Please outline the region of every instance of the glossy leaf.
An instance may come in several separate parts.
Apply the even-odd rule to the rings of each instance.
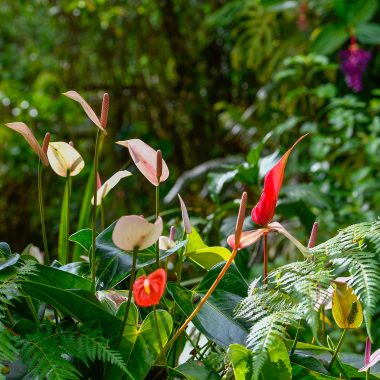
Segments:
[[[106,289],[114,287],[124,279],[129,276],[132,266],[132,254],[125,253],[124,251],[115,246],[112,240],[112,234],[116,222],[114,222],[97,236],[96,241],[97,279],[97,289]],[[151,264],[155,263],[156,258],[155,253],[155,247],[153,246],[139,252],[137,258],[137,268],[139,269]],[[186,239],[175,246],[175,247],[169,250],[160,252],[160,258],[161,260],[173,254],[186,245]]]
[[[17,254],[12,254],[8,256],[7,257],[5,261],[0,261],[0,271],[8,267],[12,266],[17,263],[20,257],[20,255],[16,253]]]
[[[281,380],[288,380],[292,379],[292,370],[289,357],[288,352],[283,341],[281,340],[277,340],[276,344],[274,344],[268,353],[268,360],[264,364],[261,371],[261,376],[263,380],[270,380],[274,379]]]
[[[233,312],[237,305],[242,299],[237,295],[221,290],[215,290],[192,321],[197,328],[207,337],[223,347],[227,347],[231,344],[235,343],[244,344],[248,333],[248,331],[245,325],[233,317]],[[169,282],[167,285],[167,289],[183,312],[188,316],[196,307],[200,299],[196,299],[203,294],[187,289],[175,283]]]
[[[110,337],[119,332],[121,327],[121,321],[106,311],[102,305],[91,291],[91,282],[83,278],[55,268],[37,265],[38,270],[36,274],[26,279],[22,284],[23,291],[28,295],[34,298],[51,305],[65,315],[69,315],[81,321],[97,328],[101,328],[105,335]]]
[[[131,353],[129,357],[128,366],[129,371],[133,374],[136,379],[144,379],[153,365],[154,365],[160,353],[159,341],[157,335],[157,331],[153,312],[150,312],[141,325],[135,333],[137,337],[135,339]],[[167,343],[173,327],[173,323],[172,318],[168,312],[164,310],[157,310],[156,313],[160,336],[163,346]],[[133,337],[129,336],[128,339],[133,340]],[[124,337],[127,338],[127,337],[124,333]]]
[[[251,380],[253,375],[252,368],[252,352],[245,347],[239,344],[231,344],[228,349],[228,357],[232,364],[235,378],[237,380]]]
[[[231,253],[227,248],[219,246],[210,247],[199,249],[195,251],[191,252],[186,252],[185,256],[192,260],[201,267],[207,270],[209,270],[215,265],[221,262],[227,261],[230,257]]]
[[[179,375],[183,376],[186,380],[217,380],[221,378],[216,372],[208,368],[206,368],[203,362],[191,360],[178,366],[170,371],[174,375]]]
[[[330,24],[326,25],[322,28],[314,41],[312,46],[312,50],[317,54],[324,54],[324,55],[332,53],[343,45],[345,41],[349,38],[349,34],[347,29],[344,25],[336,23],[337,24]]]
[[[0,242],[0,255],[4,256],[8,256],[12,254],[12,252],[10,246],[5,242]]]
[[[201,237],[195,228],[192,228],[192,232],[189,234],[187,234],[188,243],[187,244],[186,251],[188,252],[192,252],[197,250],[198,249],[206,248],[208,247],[203,241]]]
[[[83,229],[81,230],[76,232],[69,237],[69,240],[78,244],[88,252],[90,251],[92,244],[92,230],[90,229]]]
[[[299,354],[295,354],[290,357],[292,365],[292,371],[293,379],[298,380],[304,379],[305,380],[309,379],[312,380],[319,380],[338,379],[335,377],[331,376],[324,366],[321,363],[318,359],[310,355]]]

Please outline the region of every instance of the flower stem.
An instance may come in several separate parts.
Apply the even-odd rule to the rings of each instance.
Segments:
[[[98,129],[96,137],[93,168],[94,168],[94,193],[93,191],[94,202],[92,212],[92,241],[91,260],[90,258],[91,266],[91,272],[92,288],[95,293],[96,267],[95,257],[96,243],[96,219],[97,211],[96,213],[97,203],[97,183],[98,161],[98,154],[100,139],[100,130]]]
[[[366,380],[369,380],[370,378],[370,369],[367,369],[366,372]]]
[[[264,246],[264,284],[267,284],[268,268],[268,248],[267,233],[265,233],[263,234]]]
[[[213,283],[205,295],[197,306],[186,320],[167,344],[164,348],[163,353],[165,353],[175,341],[182,333],[197,314],[202,307],[215,289],[233,261],[237,253],[237,249],[234,249],[232,252],[230,257]]]
[[[343,342],[343,340],[348,330],[349,329],[345,328],[341,336],[337,346],[330,363],[328,369],[330,371],[336,358],[338,354],[340,349]]]
[[[160,207],[159,200],[159,182],[158,185],[156,187],[156,203],[155,201],[156,207],[156,211],[155,215],[156,219],[157,220],[159,216],[159,205]],[[160,261],[159,254],[159,241],[157,241],[155,246],[156,250],[156,265],[158,269],[159,267],[159,259]]]
[[[104,198],[101,202],[100,206],[101,222],[101,230],[103,231],[105,228],[105,215],[104,204],[103,206]]]
[[[67,264],[69,260],[70,262],[69,251],[69,246],[70,226],[70,212],[71,192],[71,180],[70,169],[69,171],[68,169],[66,178],[67,194],[67,203],[66,224],[66,250],[64,264]]]
[[[163,347],[161,337],[160,335],[158,322],[157,315],[156,307],[157,306],[153,305],[153,310],[155,323],[157,334],[160,349],[160,353],[159,357],[163,352]]]
[[[301,324],[301,320],[299,320],[296,333],[292,348],[291,349],[290,355],[293,355],[295,351],[299,337],[300,330]]]
[[[133,259],[132,264],[130,281],[129,288],[127,303],[124,316],[121,327],[119,340],[116,346],[117,347],[118,347],[120,343],[123,336],[124,332],[127,322],[129,311],[131,303],[133,290],[133,286],[135,279],[136,268],[137,258],[138,249],[134,247],[133,254]]]
[[[45,261],[46,265],[50,265],[50,258],[48,250],[45,221],[44,210],[43,198],[42,181],[42,167],[41,160],[39,160],[38,169],[38,188],[39,204],[40,216],[42,233],[43,241],[45,256]]]

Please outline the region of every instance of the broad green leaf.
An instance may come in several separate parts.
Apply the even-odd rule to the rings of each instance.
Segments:
[[[282,340],[277,340],[276,344],[270,349],[268,353],[269,357],[263,366],[261,372],[261,376],[263,380],[270,380],[274,379],[283,380],[290,380],[292,377],[292,370],[289,357],[288,352],[284,343]]]
[[[209,270],[215,265],[223,261],[227,261],[230,257],[231,253],[227,248],[219,246],[210,247],[198,249],[194,251],[190,252],[186,252],[186,256],[204,269]]]
[[[193,226],[192,231],[192,233],[187,235],[187,238],[188,242],[186,248],[186,252],[193,252],[199,249],[206,248],[208,247],[203,241],[199,234]]]
[[[231,344],[235,343],[244,344],[247,336],[248,331],[246,325],[233,317],[233,312],[237,305],[243,299],[239,296],[222,290],[215,290],[200,310],[197,315],[192,321],[197,328],[199,330],[210,339],[223,347],[227,347]],[[189,316],[196,307],[203,295],[194,291],[191,291],[175,283],[169,282],[167,285],[167,289],[172,296],[179,307],[186,316]]]
[[[115,222],[97,236],[96,241],[97,279],[97,288],[102,290],[114,287],[123,280],[130,275],[132,265],[132,254],[124,251],[115,246],[112,240],[112,234],[115,224]],[[155,253],[155,247],[153,246],[139,252],[137,258],[137,269],[139,269],[152,264],[155,263],[156,258]],[[166,251],[160,251],[160,260],[164,259],[173,254],[186,245],[187,241],[185,240],[176,245],[176,246]]]
[[[22,282],[22,289],[28,295],[34,298],[51,305],[64,314],[70,315],[80,321],[101,329],[105,335],[111,337],[119,331],[121,325],[121,321],[106,311],[102,305],[91,291],[91,282],[83,278],[55,268],[37,265],[37,272],[26,280]]]
[[[10,246],[5,242],[0,242],[0,255],[4,256],[8,256],[12,254]]]
[[[356,31],[356,35],[359,42],[363,44],[376,45],[380,44],[380,24],[370,23],[363,23],[359,25],[358,24]]]
[[[378,5],[377,0],[334,0],[334,9],[336,13],[347,25],[351,26],[355,26],[360,23],[371,20],[375,13],[377,9]]]
[[[247,283],[239,271],[235,264],[231,264],[227,271],[219,283],[216,289],[223,290],[237,295],[241,297],[246,297],[248,292],[248,285]],[[209,289],[217,277],[224,266],[224,262],[216,265],[209,271],[199,284],[196,289],[197,292],[205,294]]]
[[[154,312],[150,312],[141,325],[135,333],[136,337],[128,362],[128,369],[133,374],[136,379],[145,379],[149,371],[156,361],[160,353],[160,349],[154,317]],[[173,326],[173,322],[169,313],[164,310],[157,310],[156,312],[161,342],[163,346],[168,342]],[[133,334],[133,331],[123,336],[131,341],[135,338],[129,334]]]
[[[69,240],[78,244],[87,252],[89,252],[91,248],[92,244],[92,230],[90,229],[83,229],[76,232],[69,237]]]
[[[317,54],[327,55],[332,53],[343,45],[345,41],[349,38],[349,34],[345,26],[341,24],[329,24],[324,26],[319,33],[313,42],[312,47],[312,51]]]
[[[294,380],[299,380],[303,379],[308,380],[308,379],[313,380],[336,379],[336,377],[331,376],[324,367],[319,360],[312,356],[308,355],[303,355],[295,354],[290,357],[292,365],[292,374]]]
[[[205,367],[205,365],[200,361],[196,361],[192,360],[182,364],[175,368],[170,371],[173,375],[180,375],[184,376],[188,380],[217,380],[222,378],[214,371]]]
[[[252,371],[252,354],[250,350],[243,346],[239,344],[231,344],[228,349],[228,357],[232,364],[235,378],[237,380],[251,380],[253,374]]]
[[[18,254],[11,254],[5,261],[1,261],[0,259],[0,271],[17,263],[20,257],[20,255]]]

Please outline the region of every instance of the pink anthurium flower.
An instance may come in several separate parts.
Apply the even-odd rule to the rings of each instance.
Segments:
[[[360,373],[368,370],[380,361],[380,349],[376,350],[371,356],[371,342],[369,338],[367,337],[366,343],[365,354],[365,362],[363,367],[359,369]]]
[[[9,123],[5,124],[7,127],[21,134],[33,150],[38,156],[43,164],[47,167],[49,165],[49,161],[45,151],[39,144],[33,133],[25,123],[21,122],[11,122],[13,123]],[[50,134],[49,133],[48,138],[50,138]],[[45,146],[45,140],[44,142],[43,146],[44,144]]]
[[[112,240],[117,247],[125,251],[142,250],[154,244],[159,238],[162,233],[163,227],[163,222],[160,216],[154,223],[150,223],[142,217],[137,215],[130,215],[128,216],[124,216],[119,219],[114,228],[112,236]]]
[[[167,179],[169,175],[169,170],[167,165],[163,159],[159,161],[157,158],[160,154],[148,145],[139,139],[132,139],[128,140],[115,142],[118,144],[128,148],[130,154],[135,164],[141,173],[155,186],[159,186],[159,184]],[[159,165],[161,161],[162,166]]]

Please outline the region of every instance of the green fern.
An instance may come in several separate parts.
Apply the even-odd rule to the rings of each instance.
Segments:
[[[14,361],[15,357],[17,354],[18,350],[16,346],[18,341],[17,337],[12,334],[11,333],[1,322],[0,325],[0,362],[6,361],[10,361],[10,362]]]

